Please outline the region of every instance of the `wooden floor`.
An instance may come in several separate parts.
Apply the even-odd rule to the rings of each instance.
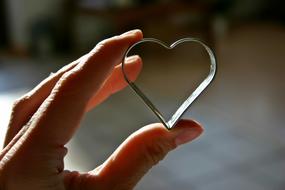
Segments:
[[[227,35],[216,41],[216,51],[218,63],[218,73],[214,82],[191,107],[184,117],[194,118],[205,126],[205,134],[191,144],[184,145],[171,153],[142,180],[136,189],[140,190],[155,189],[171,190],[175,189],[184,190],[239,190],[243,189],[258,190],[283,190],[285,186],[285,121],[284,117],[285,109],[285,28],[280,26],[255,24],[246,26],[232,28]],[[157,120],[153,115],[134,94],[129,88],[114,96],[87,115],[75,137],[68,145],[70,149],[65,163],[68,169],[90,170],[103,162],[127,136],[144,125]],[[7,109],[13,98],[30,88],[58,67],[56,64],[38,64],[27,61],[0,58],[0,104],[1,117]],[[186,70],[181,66],[177,66],[169,82],[157,91],[152,91],[157,105],[167,113],[173,110],[177,104],[174,93],[191,83],[191,76],[179,75]],[[146,75],[149,80],[164,76],[154,73]],[[166,65],[171,60],[153,56],[153,60],[160,60]],[[189,60],[187,56],[182,60]],[[163,68],[162,73],[167,72]],[[6,125],[3,121],[0,125]],[[200,66],[197,71],[201,70]]]

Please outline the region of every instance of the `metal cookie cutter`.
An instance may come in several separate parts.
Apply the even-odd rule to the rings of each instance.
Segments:
[[[188,37],[190,38],[186,38],[180,39],[171,44],[170,46],[159,40],[154,38],[145,38],[129,47],[126,52],[122,61],[122,71],[125,79],[129,85],[134,91],[143,101],[153,112],[168,130],[172,129],[176,124],[178,121],[190,106],[205,89],[211,82],[214,78],[217,69],[216,60],[215,56],[212,50],[204,43],[198,39]],[[139,88],[136,84],[129,79],[126,73],[125,68],[125,60],[129,53],[131,49],[139,44],[143,43],[145,42],[150,42],[158,44],[165,48],[170,50],[174,48],[178,45],[182,43],[188,42],[192,42],[197,43],[203,46],[206,50],[209,56],[210,60],[210,70],[208,75],[192,93],[181,105],[168,121],[167,122],[161,113],[149,99]]]

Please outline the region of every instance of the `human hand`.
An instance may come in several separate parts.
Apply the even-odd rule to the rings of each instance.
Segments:
[[[43,81],[31,91],[15,102],[12,113],[3,149],[0,154],[0,189],[7,190],[59,190],[66,189],[70,190],[113,189],[127,190],[132,189],[146,172],[160,161],[171,150],[182,144],[190,141],[199,136],[202,131],[201,126],[192,120],[182,120],[178,122],[177,126],[170,131],[166,130],[162,124],[158,123],[145,126],[128,137],[108,159],[99,167],[87,173],[80,173],[76,171],[64,171],[64,157],[67,152],[65,146],[75,133],[84,114],[114,93],[124,88],[127,84],[124,80],[121,70],[121,61],[124,53],[129,46],[142,39],[142,33],[138,29],[124,34],[110,38],[99,43],[92,51],[61,69]],[[129,58],[126,62],[126,70],[132,80],[136,79],[142,67],[142,60],[137,56]]]

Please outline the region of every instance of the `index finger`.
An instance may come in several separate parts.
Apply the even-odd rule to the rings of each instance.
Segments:
[[[71,70],[64,74],[55,86],[48,98],[45,100],[31,120],[30,132],[29,133],[32,143],[45,142],[60,145],[65,145],[74,133],[82,118],[87,105],[94,92],[98,91],[102,84],[113,69],[116,64],[121,61],[125,52],[129,46],[142,39],[142,32],[139,30],[134,30],[123,34],[110,38],[101,42],[77,65]]]

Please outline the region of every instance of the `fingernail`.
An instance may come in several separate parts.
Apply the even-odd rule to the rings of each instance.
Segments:
[[[131,30],[120,35],[122,36],[126,36],[133,35],[137,33],[141,33],[141,30],[137,29],[133,29],[135,30]]]
[[[126,63],[131,63],[139,59],[140,57],[137,55],[134,55],[130,56],[125,59],[125,63],[128,64]]]
[[[184,144],[193,140],[199,136],[200,136],[203,131],[203,130],[198,124],[197,126],[185,127],[178,129],[177,127],[177,134],[175,138],[175,142],[177,146]]]

